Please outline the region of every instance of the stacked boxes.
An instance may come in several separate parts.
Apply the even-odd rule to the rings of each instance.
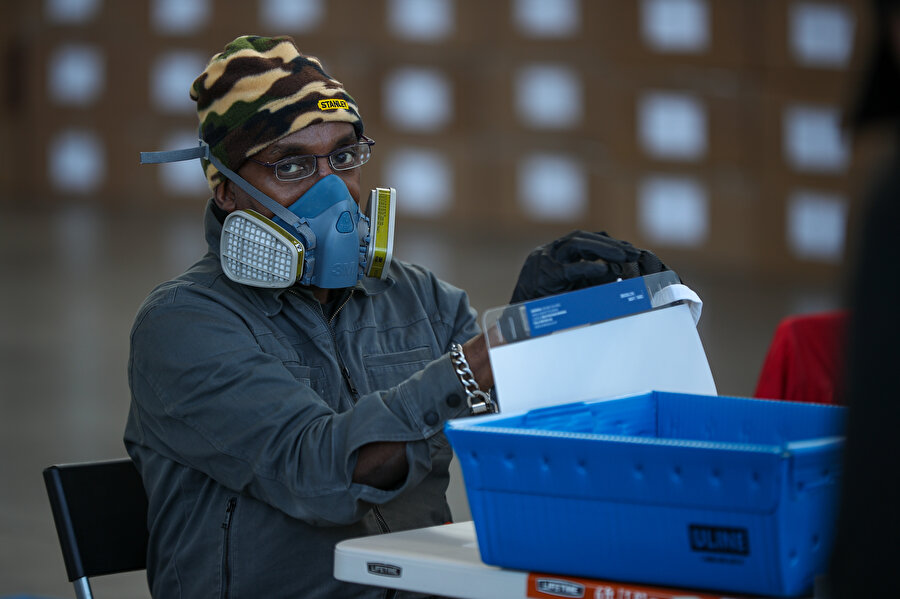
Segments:
[[[140,150],[168,149],[193,135],[197,124],[186,91],[198,66],[237,34],[292,34],[303,51],[318,55],[359,100],[368,131],[379,143],[363,184],[398,187],[401,219],[507,234],[540,228],[544,237],[576,228],[603,230],[657,250],[671,261],[766,272],[833,273],[844,255],[847,218],[868,165],[836,124],[859,74],[857,51],[867,43],[869,30],[862,0],[640,0],[621,2],[511,0],[481,4],[470,0],[308,2],[300,15],[294,3],[263,0],[252,2],[142,0],[126,4],[85,2],[86,17],[59,17],[63,2],[21,3],[11,7],[4,74],[12,84],[2,130],[7,146],[20,149],[2,172],[8,188],[54,202],[91,202],[114,206],[194,206],[206,192],[198,169],[177,171],[179,166],[140,168],[136,156]],[[73,102],[71,81],[55,94],[54,60],[73,45],[89,51],[71,63],[78,86],[99,78],[93,98]],[[68,162],[56,158],[61,136],[74,131],[70,146]],[[48,162],[71,164],[63,183],[48,172]],[[172,106],[161,105],[159,98],[174,98]]]

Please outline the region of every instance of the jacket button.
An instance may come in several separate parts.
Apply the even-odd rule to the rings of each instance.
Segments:
[[[433,411],[428,411],[430,412],[425,413],[424,418],[425,423],[430,426],[433,426],[438,423],[439,417],[437,413]]]
[[[460,396],[456,394],[451,394],[446,397],[446,404],[451,408],[455,408],[459,406],[461,402]]]

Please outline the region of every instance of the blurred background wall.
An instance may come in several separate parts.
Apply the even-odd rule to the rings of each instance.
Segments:
[[[201,215],[208,190],[197,162],[141,167],[137,153],[195,145],[197,121],[187,90],[210,56],[240,34],[292,35],[302,51],[317,55],[360,103],[367,134],[378,141],[362,183],[398,188],[397,257],[424,264],[467,291],[478,311],[507,302],[522,260],[531,248],[575,228],[602,230],[658,252],[706,301],[700,331],[721,394],[750,395],[774,328],[784,315],[840,307],[847,258],[852,251],[856,199],[883,146],[880,136],[851,140],[840,124],[858,77],[869,26],[863,0],[84,0],[5,1],[0,6],[0,142],[0,243],[3,292],[0,296],[0,473],[0,593],[69,594],[39,474],[47,463],[122,456],[121,432],[128,405],[126,366],[130,321],[146,292],[202,255]],[[145,596],[140,577],[115,591],[118,596]],[[457,485],[452,501],[458,520],[467,518],[465,498]]]
[[[3,203],[50,206],[77,203],[118,211],[194,210],[206,192],[196,163],[141,168],[137,152],[194,145],[197,123],[188,88],[211,55],[240,33],[292,34],[303,51],[318,55],[359,101],[369,134],[379,142],[367,175],[372,185],[389,184],[399,189],[403,220],[477,229],[482,234],[514,234],[537,227],[561,232],[574,226],[602,229],[684,261],[731,269],[830,277],[843,257],[853,185],[866,165],[839,127],[849,85],[855,81],[854,48],[866,30],[859,0],[635,0],[631,1],[463,0],[137,0],[123,3],[98,0],[47,0],[4,3]]]

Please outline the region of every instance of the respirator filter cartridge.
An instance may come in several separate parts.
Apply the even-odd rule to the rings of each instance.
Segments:
[[[284,229],[253,210],[237,210],[227,216],[223,225],[220,253],[223,271],[233,281],[257,287],[280,288],[290,287],[301,277],[303,268],[304,246],[298,239]]]
[[[366,254],[367,264],[366,276],[383,279],[387,276],[392,259],[395,222],[396,198],[396,190],[392,188],[376,188],[371,191],[369,205],[370,236]]]

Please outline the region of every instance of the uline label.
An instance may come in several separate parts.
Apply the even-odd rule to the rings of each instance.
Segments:
[[[744,528],[731,528],[691,524],[689,529],[690,548],[694,551],[746,556],[750,554],[748,530]]]
[[[402,571],[401,567],[389,564],[373,562],[367,562],[367,570],[370,574],[391,577],[401,577]]]

